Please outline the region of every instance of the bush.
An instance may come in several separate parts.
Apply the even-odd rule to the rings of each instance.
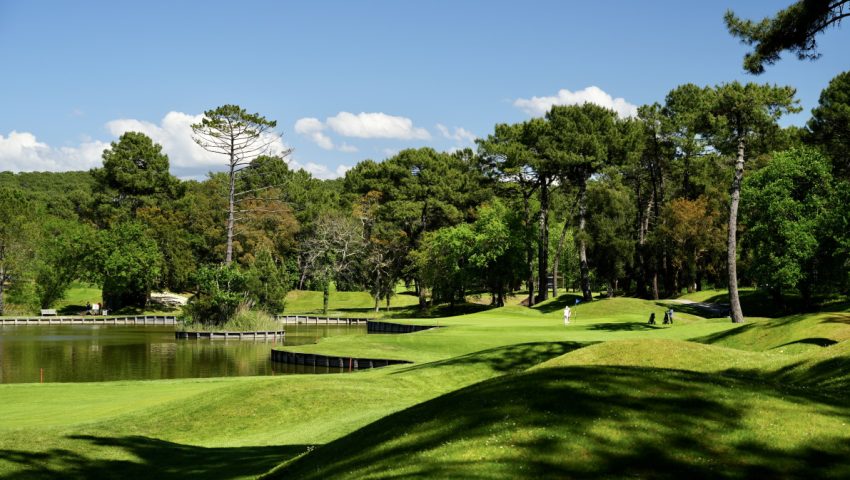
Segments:
[[[235,264],[229,265],[204,265],[193,275],[198,291],[183,308],[181,318],[184,324],[223,325],[235,316],[240,306],[245,304],[248,299],[246,291],[246,277]]]
[[[245,332],[262,331],[274,331],[279,330],[280,325],[271,315],[263,311],[251,310],[247,302],[238,306],[232,318],[222,324],[213,327],[200,323],[188,323],[184,322],[183,327],[184,331],[203,331],[212,328],[216,331],[241,331]]]

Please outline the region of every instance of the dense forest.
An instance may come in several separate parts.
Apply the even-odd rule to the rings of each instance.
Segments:
[[[763,289],[781,303],[807,308],[831,296],[847,294],[850,281],[850,71],[831,80],[805,127],[780,127],[781,115],[800,111],[793,88],[759,84],[681,85],[660,102],[640,107],[636,116],[625,118],[594,104],[553,107],[545,116],[514,124],[499,124],[472,148],[446,153],[427,148],[405,150],[383,161],[364,160],[337,180],[319,180],[302,170],[290,170],[285,155],[248,154],[231,160],[228,173],[211,173],[204,181],[183,181],[169,174],[169,157],[146,135],[128,131],[103,152],[103,167],[87,172],[0,174],[0,312],[37,312],[61,299],[72,282],[82,280],[102,286],[104,305],[113,310],[145,306],[151,291],[195,292],[195,314],[223,318],[240,303],[275,313],[283,310],[285,293],[292,289],[325,290],[326,302],[330,289],[370,291],[378,309],[402,281],[418,294],[421,307],[462,303],[471,295],[491,294],[492,305],[502,305],[510,295],[522,295],[530,306],[565,288],[578,290],[589,301],[593,292],[658,299],[711,286],[736,290],[739,284]],[[248,126],[275,127],[273,122],[228,105]],[[732,320],[740,320],[740,308],[732,299]]]

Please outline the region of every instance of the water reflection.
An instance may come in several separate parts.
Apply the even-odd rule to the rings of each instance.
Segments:
[[[86,382],[103,381],[288,374],[293,373],[335,373],[341,369],[321,367],[311,367],[273,363],[269,361],[269,351],[273,346],[313,343],[319,338],[336,335],[365,334],[365,326],[344,326],[288,325],[285,341],[271,339],[265,340],[175,340],[173,326],[75,325],[43,325],[39,326],[8,325],[0,327],[0,383],[39,382],[42,369],[45,382]]]

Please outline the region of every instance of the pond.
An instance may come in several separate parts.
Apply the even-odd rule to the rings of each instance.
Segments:
[[[43,382],[88,382],[122,380],[140,380],[290,374],[295,373],[336,373],[341,369],[301,366],[270,362],[270,349],[276,346],[314,343],[320,338],[338,335],[366,334],[365,326],[331,325],[286,325],[286,340],[251,341],[247,340],[175,340],[174,326],[72,325],[0,326],[0,383],[18,383],[39,382],[43,373]]]

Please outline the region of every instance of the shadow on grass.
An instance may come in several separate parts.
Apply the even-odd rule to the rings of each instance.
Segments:
[[[394,372],[393,375],[401,374],[412,371],[461,365],[466,366],[482,364],[498,372],[516,372],[525,370],[540,363],[586,346],[592,343],[564,342],[534,342],[493,348],[440,361],[414,365]]]
[[[722,341],[736,336],[757,326],[757,324],[750,323],[746,323],[736,327],[692,340],[699,343],[712,344],[722,342]]]
[[[636,477],[665,478],[846,478],[850,475],[850,440],[838,417],[830,424],[835,429],[816,432],[818,442],[806,441],[806,432],[799,432],[782,449],[760,440],[763,436],[757,427],[746,427],[745,417],[752,418],[747,400],[769,398],[785,406],[788,397],[765,386],[721,376],[678,371],[616,367],[561,367],[496,378],[443,396],[389,416],[301,457],[270,475],[274,478],[500,478],[613,478]],[[816,401],[802,396],[789,401],[811,405],[822,415],[846,415],[848,407],[820,409]],[[805,430],[806,425],[797,423],[790,427]]]
[[[821,347],[827,347],[838,343],[837,341],[832,339],[820,337],[812,337],[789,342],[786,343],[773,348],[779,348],[791,345],[800,344],[815,345]]]
[[[666,308],[672,308],[675,312],[679,312],[706,318],[720,318],[729,317],[729,310],[728,306],[720,304],[704,302],[697,303],[683,304],[660,302],[656,302],[656,305]]]
[[[64,315],[68,316],[75,315],[81,315],[85,313],[86,309],[84,305],[67,305],[56,310],[59,315]]]
[[[200,478],[224,480],[262,474],[281,462],[304,453],[308,446],[278,446],[223,448],[208,448],[179,444],[141,436],[117,437],[81,436],[67,437],[82,444],[73,450],[55,449],[42,452],[33,452],[10,450],[0,450],[0,460],[17,465],[16,471],[0,477],[5,480],[20,479],[98,479],[102,478],[141,479],[173,479]],[[122,453],[137,458],[133,460],[106,459],[94,457],[101,449],[106,456],[116,449]]]
[[[563,311],[566,306],[570,306],[572,309],[576,304],[576,300],[581,300],[582,296],[577,293],[567,293],[559,295],[557,298],[540,305],[535,305],[532,309],[540,311],[542,313],[551,313],[557,311]]]
[[[799,294],[791,293],[784,295],[781,303],[776,302],[766,290],[741,290],[740,295],[741,306],[745,316],[775,318],[798,313],[813,312],[811,311],[836,312],[845,311],[850,308],[850,304],[845,297],[840,297],[833,295],[826,295],[816,296],[813,300],[814,306],[806,308]],[[722,293],[705,299],[703,303],[712,304],[729,304],[728,293]]]
[[[659,325],[651,325],[646,323],[632,322],[619,322],[617,323],[606,323],[592,324],[586,327],[588,330],[607,331],[641,331],[661,329],[666,328]]]
[[[846,399],[847,393],[850,389],[850,357],[844,356],[835,357],[813,362],[798,361],[770,372],[750,369],[730,369],[723,372],[728,375],[752,378],[769,383],[807,389],[820,396],[821,402],[845,409],[845,413],[850,421],[850,413],[846,410],[848,403]]]

